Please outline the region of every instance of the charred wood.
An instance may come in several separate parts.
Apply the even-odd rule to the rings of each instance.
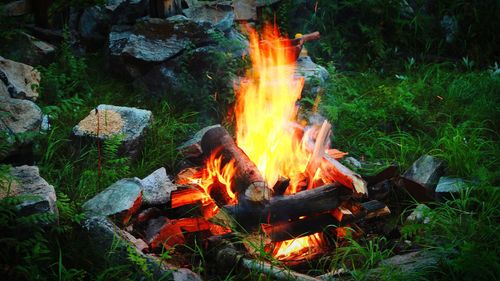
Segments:
[[[271,195],[271,192],[264,179],[259,172],[257,167],[248,157],[242,149],[238,147],[226,129],[219,127],[210,129],[206,132],[201,141],[202,150],[206,159],[213,153],[218,153],[222,158],[222,162],[221,166],[227,165],[230,161],[234,161],[235,171],[231,187],[232,191],[238,193],[239,197],[244,197],[249,200],[258,202],[268,200]]]
[[[258,205],[250,201],[239,201],[238,205],[225,206],[223,209],[226,213],[240,224],[244,228],[248,230],[254,229],[261,223],[271,223],[271,224],[293,220],[297,220],[303,216],[311,216],[336,209],[342,202],[349,199],[352,194],[351,190],[336,184],[329,184],[320,187],[296,193],[291,195],[275,196],[270,201],[263,205]]]

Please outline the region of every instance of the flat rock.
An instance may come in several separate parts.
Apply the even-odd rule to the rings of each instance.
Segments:
[[[191,46],[198,46],[213,43],[213,40],[210,35],[213,32],[211,24],[207,22],[195,22],[183,16],[174,16],[167,19],[149,19],[138,22],[132,26],[114,26],[109,35],[109,44],[108,46],[112,64],[116,67],[121,64],[126,63],[121,60],[133,59],[137,62],[148,63],[156,63],[163,62],[174,57]],[[129,70],[129,75],[137,77],[135,72]],[[131,64],[128,60],[126,64]]]
[[[201,281],[202,279],[197,274],[186,268],[177,268],[151,255],[145,254],[136,246],[136,238],[131,235],[117,226],[107,218],[99,216],[91,216],[82,221],[81,225],[84,242],[88,244],[88,250],[92,252],[95,256],[112,263],[118,265],[130,264],[130,266],[137,266],[130,262],[129,255],[129,249],[132,248],[138,256],[144,259],[147,267],[153,275],[155,280],[184,281]],[[137,280],[149,279],[147,276],[137,277]],[[111,249],[114,254],[105,256]],[[98,262],[97,267],[105,265]]]
[[[327,81],[329,78],[329,74],[327,70],[323,67],[313,62],[309,56],[301,56],[297,59],[296,66],[296,70],[295,77],[304,77],[304,88],[301,96],[306,96],[313,97],[317,94],[320,88],[325,86]]]
[[[111,105],[99,105],[97,108],[97,114],[92,110],[89,115],[73,128],[73,135],[78,138],[89,139],[94,139],[105,140],[117,135],[121,136],[122,145],[120,149],[120,153],[134,157],[139,154],[142,146],[146,131],[152,123],[152,115],[151,111],[130,107],[123,107]],[[99,122],[100,133],[97,135],[97,118],[90,118],[100,113],[99,119],[105,122]],[[108,123],[106,121],[107,115],[115,117],[118,113],[118,119]]]
[[[18,206],[21,215],[27,215],[43,213],[48,213],[58,215],[56,200],[57,200],[55,190],[53,186],[40,176],[38,167],[23,165],[25,166],[12,167],[10,170],[10,175],[12,176],[12,180],[0,189],[0,198],[15,196],[22,196],[23,198],[22,202]]]
[[[168,203],[170,199],[171,192],[177,189],[177,186],[171,181],[166,173],[165,167],[164,169],[163,167],[158,169],[151,174],[145,178],[141,180],[143,188],[143,200],[144,204],[149,205],[164,205]]]
[[[439,179],[445,172],[445,162],[437,158],[427,155],[423,155],[413,163],[411,167],[403,174],[404,177],[420,184],[424,186],[429,189],[434,190]]]
[[[38,98],[38,93],[34,87],[40,83],[40,73],[31,66],[21,63],[6,59],[0,56],[0,80],[6,88],[11,98],[26,99],[34,101]]]
[[[123,179],[116,182],[86,202],[82,205],[83,209],[88,213],[92,215],[107,216],[117,216],[120,221],[124,224],[127,224],[131,216],[139,209],[142,199],[143,188],[140,179],[136,178],[132,178],[130,179]]]

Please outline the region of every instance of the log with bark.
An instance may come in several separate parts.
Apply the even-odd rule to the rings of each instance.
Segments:
[[[237,193],[239,199],[244,201],[247,200],[255,202],[261,202],[269,199],[271,195],[271,191],[258,170],[257,166],[251,161],[242,149],[238,147],[227,130],[221,127],[217,127],[207,131],[200,142],[205,159],[208,159],[212,153],[216,153],[222,157],[221,166],[222,167],[231,161],[234,160],[235,171],[231,186],[232,191]]]
[[[274,242],[282,241],[313,234],[318,232],[323,231],[329,227],[335,227],[344,226],[364,219],[368,219],[380,217],[390,214],[390,210],[384,203],[374,200],[357,205],[357,204],[352,207],[358,210],[348,211],[349,215],[340,216],[340,218],[330,211],[322,214],[312,216],[293,221],[267,225],[263,225],[262,228],[268,237]]]
[[[336,209],[342,202],[351,198],[353,191],[338,184],[329,184],[320,187],[299,192],[291,195],[275,196],[264,204],[255,205],[255,202],[247,201],[239,201],[237,205],[224,206],[222,212],[216,215],[217,219],[222,219],[223,223],[229,221],[228,217],[233,219],[240,224],[240,226],[247,230],[251,230],[255,229],[262,223],[268,223],[273,224],[293,220],[297,220],[303,216],[311,216]]]

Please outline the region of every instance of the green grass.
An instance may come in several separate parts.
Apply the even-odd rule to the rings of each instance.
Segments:
[[[398,163],[403,171],[422,154],[430,154],[445,160],[448,165],[447,174],[464,178],[469,182],[469,188],[456,198],[444,203],[433,203],[428,214],[431,219],[429,224],[407,224],[402,227],[403,239],[410,239],[425,249],[436,251],[446,258],[434,269],[428,272],[406,273],[384,270],[381,280],[428,279],[461,280],[491,280],[499,276],[498,255],[499,229],[497,222],[500,214],[498,210],[498,188],[500,147],[497,122],[500,118],[500,76],[492,71],[463,70],[460,65],[434,64],[408,68],[400,73],[384,74],[373,72],[341,74],[332,71],[333,78],[322,99],[321,110],[334,124],[333,147],[349,152],[354,157],[364,159],[369,163],[379,162],[378,167],[391,163]],[[357,269],[351,273],[355,280],[365,280],[370,268],[376,267],[376,263],[368,263],[375,257],[380,257],[386,249],[373,247],[373,240],[368,239],[360,242],[352,242],[338,249],[339,256],[330,259],[330,268],[344,268]],[[372,169],[368,168],[359,171],[368,174]],[[354,251],[354,255],[343,255]],[[400,219],[404,222],[405,212]]]
[[[494,120],[500,120],[500,76],[494,75],[487,71],[464,72],[451,65],[425,65],[416,69],[399,73],[384,75],[376,73],[342,74],[333,72],[333,79],[323,99],[322,110],[334,125],[334,146],[342,150],[348,151],[356,157],[375,161],[396,162],[406,168],[422,154],[429,153],[440,157],[448,161],[450,174],[471,178],[488,172],[490,180],[498,175],[499,148],[498,123]]]
[[[334,125],[333,146],[372,163],[375,168],[396,162],[404,170],[422,154],[428,153],[446,160],[448,164],[448,174],[463,177],[472,185],[455,200],[434,204],[428,215],[432,218],[430,224],[407,224],[402,229],[403,239],[411,239],[425,249],[435,250],[448,257],[431,276],[423,272],[420,279],[491,280],[500,275],[498,255],[499,233],[498,189],[500,145],[498,133],[500,116],[500,76],[492,71],[471,69],[462,65],[442,64],[419,65],[411,60],[403,60],[400,72],[386,73],[371,71],[359,73],[339,73],[331,70],[332,78],[322,98],[320,110]],[[130,255],[130,260],[138,266],[132,270],[127,265],[110,265],[103,261],[104,270],[93,269],[92,257],[85,256],[85,247],[78,239],[76,228],[82,217],[80,206],[85,201],[120,178],[137,176],[142,178],[163,165],[172,176],[177,170],[180,158],[175,148],[199,126],[200,115],[181,104],[160,100],[149,100],[139,93],[133,92],[129,83],[111,77],[101,69],[103,59],[102,55],[91,55],[82,59],[72,55],[66,45],[59,56],[60,61],[41,70],[43,79],[39,103],[44,111],[52,116],[52,131],[35,139],[36,164],[40,167],[41,175],[56,188],[61,224],[53,229],[45,229],[26,223],[49,218],[17,218],[13,211],[14,201],[0,201],[0,223],[3,233],[0,243],[3,271],[11,279],[123,280],[131,278],[146,266],[138,256]],[[155,119],[146,137],[142,156],[135,161],[116,155],[118,140],[110,140],[98,149],[96,143],[77,148],[70,138],[71,128],[99,104],[131,106],[152,110]],[[353,269],[353,279],[362,280],[369,269],[391,254],[391,248],[387,248],[385,237],[358,240],[348,239],[350,243],[338,247],[331,258],[321,261],[324,269],[347,267]],[[196,244],[191,250],[199,256],[195,269],[203,275],[208,274],[207,259],[200,246]],[[253,272],[246,274],[232,272],[223,278],[227,280],[261,280],[262,276]],[[210,77],[226,77],[228,70],[217,64]],[[388,270],[382,279],[393,280],[405,279],[400,275]],[[222,89],[221,81],[206,80],[204,85]],[[18,224],[33,237],[15,235]],[[263,256],[269,258],[262,245],[256,243],[255,248]],[[232,101],[231,93],[224,93],[222,104]],[[211,88],[203,87],[198,91],[203,94],[211,93]],[[0,180],[7,174],[3,165],[0,170]],[[102,171],[96,170],[99,157],[102,162]],[[217,110],[221,104],[215,104],[212,109]]]

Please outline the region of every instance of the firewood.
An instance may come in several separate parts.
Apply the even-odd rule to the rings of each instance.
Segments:
[[[211,228],[211,224],[203,218],[181,218],[183,219],[171,220],[165,219],[165,223],[158,232],[158,233],[154,235],[150,235],[151,237],[148,241],[152,248],[156,248],[163,244],[164,246],[171,247],[177,244],[183,244],[185,240],[183,232],[198,232],[212,229]]]
[[[329,227],[334,227],[339,226],[338,220],[330,213],[326,213],[308,218],[300,219],[296,221],[280,223],[279,224],[265,225],[262,226],[263,230],[266,234],[273,242],[277,242],[296,238],[313,234],[324,230]]]
[[[317,135],[315,144],[311,155],[306,167],[305,171],[309,178],[308,189],[312,188],[314,176],[321,163],[322,157],[326,148],[326,143],[330,135],[331,129],[331,125],[325,120],[322,125]]]
[[[217,127],[207,131],[201,141],[202,150],[206,159],[213,153],[217,153],[222,156],[222,167],[230,161],[234,159],[235,171],[231,187],[234,192],[238,193],[238,197],[243,197],[248,200],[258,202],[268,200],[271,195],[271,191],[268,187],[264,179],[259,172],[257,167],[248,157],[243,150],[238,147],[226,129],[221,127]]]
[[[327,181],[333,182],[338,182],[345,186],[352,188],[360,195],[367,195],[368,193],[367,183],[361,178],[361,176],[355,173],[345,166],[340,163],[340,162],[325,154],[324,153],[321,163],[322,175],[327,177]]]
[[[172,192],[171,197],[171,207],[173,208],[177,208],[186,205],[194,204],[203,200],[204,199],[208,199],[208,196],[202,191],[196,188],[190,187],[192,188],[180,189]]]
[[[224,206],[222,212],[215,216],[220,219],[225,214],[236,221],[244,228],[248,230],[254,229],[261,223],[272,223],[285,222],[291,220],[296,220],[303,216],[310,216],[333,210],[339,206],[343,201],[349,199],[352,194],[351,190],[336,184],[329,184],[320,187],[299,192],[291,195],[275,196],[268,202],[263,205],[248,201],[240,200],[237,205]],[[227,219],[222,218],[223,221],[228,222]]]
[[[263,225],[262,228],[268,237],[274,242],[282,241],[312,234],[323,230],[329,227],[335,227],[344,226],[364,219],[368,219],[380,217],[390,214],[390,210],[384,203],[374,200],[357,205],[358,204],[351,206],[352,211],[346,209],[347,213],[341,217],[340,221],[330,212],[310,217],[306,217],[301,219],[289,222],[284,222],[268,225]]]

